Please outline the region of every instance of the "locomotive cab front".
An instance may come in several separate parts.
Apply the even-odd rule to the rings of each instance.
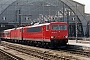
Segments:
[[[50,38],[51,42],[58,44],[62,44],[60,45],[65,44],[68,42],[68,32],[67,23],[63,22],[58,22],[56,23],[51,23],[50,27],[51,25],[50,29],[51,27],[51,37]]]

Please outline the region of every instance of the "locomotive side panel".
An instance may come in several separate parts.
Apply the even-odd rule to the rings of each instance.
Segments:
[[[11,39],[23,40],[22,39],[22,33],[21,29],[15,29],[11,31]]]
[[[32,27],[24,28],[23,37],[24,40],[31,40],[42,41],[43,39],[42,40],[43,36],[42,26],[38,26],[40,27]]]
[[[49,42],[50,42],[50,32],[49,25],[45,25],[44,27],[43,25],[43,37],[44,41]]]

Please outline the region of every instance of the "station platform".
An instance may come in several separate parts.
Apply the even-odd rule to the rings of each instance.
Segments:
[[[90,44],[88,43],[80,43],[79,40],[68,40],[68,45],[73,45],[86,47],[90,47]]]

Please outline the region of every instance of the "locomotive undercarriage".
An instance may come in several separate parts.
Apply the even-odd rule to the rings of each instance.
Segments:
[[[57,48],[61,46],[66,46],[67,44],[66,45],[67,41],[68,40],[52,40],[49,42],[43,41],[39,41],[27,40],[22,40],[10,39],[3,39],[3,41],[5,41],[15,43],[27,45],[34,46],[42,47],[47,48]]]
[[[54,47],[58,48],[58,47],[62,46],[66,46],[68,41],[69,40],[51,40],[51,46]]]

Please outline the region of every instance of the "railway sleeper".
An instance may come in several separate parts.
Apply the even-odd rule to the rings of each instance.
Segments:
[[[9,44],[8,48],[9,47],[13,49],[15,49],[16,49],[22,52],[29,54],[33,56],[38,57],[42,59],[44,59],[44,57],[47,57],[47,59],[48,60],[48,58],[52,58],[56,60],[62,59],[60,60],[67,59],[67,60],[71,57],[63,57],[62,55],[62,57],[58,55],[52,54],[49,52],[45,51],[45,52],[37,50],[31,49],[27,48],[29,49],[22,47],[16,46],[16,47],[13,45]],[[5,43],[4,45],[6,45]],[[18,48],[20,49],[17,49]],[[26,51],[26,49],[27,49],[27,50]],[[51,60],[52,60],[53,59],[51,59]],[[14,48],[14,47],[15,47],[15,48]]]

